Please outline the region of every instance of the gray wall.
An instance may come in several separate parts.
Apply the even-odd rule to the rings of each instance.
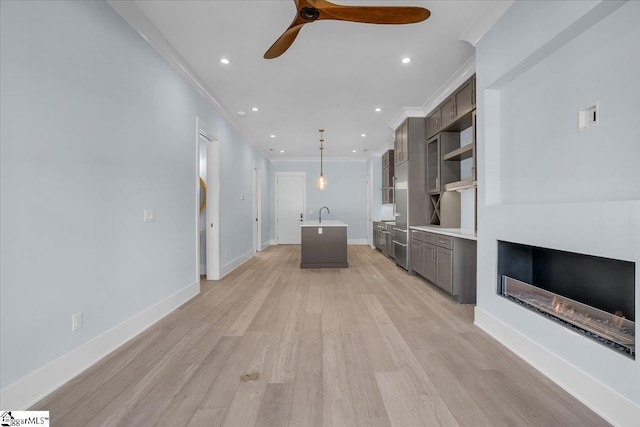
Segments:
[[[0,389],[5,387],[197,281],[195,246],[195,119],[198,115],[214,127],[221,140],[221,254],[228,253],[221,266],[247,253],[252,247],[251,220],[252,168],[255,160],[263,174],[264,239],[270,235],[269,163],[104,2],[13,1],[0,2],[1,182],[1,370]],[[71,333],[71,315],[83,311],[83,329]],[[155,209],[156,223],[142,223],[144,209]]]
[[[314,220],[318,219],[318,210],[323,206],[327,206],[331,211],[330,215],[323,214],[324,219],[339,220],[348,224],[348,239],[366,240],[366,185],[367,165],[366,161],[338,161],[329,159],[324,161],[323,171],[328,180],[328,188],[322,192],[315,188],[315,182],[319,174],[319,157],[318,160],[283,161],[273,160],[271,164],[271,182],[275,192],[275,172],[306,172],[306,218]],[[271,218],[275,218],[275,198],[271,196]],[[272,225],[272,240],[275,240],[275,225]]]
[[[515,3],[477,46],[478,142],[479,184],[478,285],[476,321],[500,340],[610,420],[621,420],[631,415],[614,407],[621,402],[633,402],[637,413],[640,402],[640,359],[631,360],[496,295],[497,239],[574,252],[636,262],[636,317],[640,306],[638,267],[640,263],[640,170],[636,164],[640,154],[640,120],[638,70],[640,66],[640,2],[628,2],[608,16],[603,10],[623,3],[537,1]],[[601,126],[582,132],[577,131],[577,109],[595,101],[600,101]],[[586,22],[591,22],[582,33],[575,30]]]

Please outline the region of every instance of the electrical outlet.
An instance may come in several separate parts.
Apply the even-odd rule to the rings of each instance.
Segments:
[[[74,332],[82,328],[82,312],[78,312],[72,316],[72,331]]]

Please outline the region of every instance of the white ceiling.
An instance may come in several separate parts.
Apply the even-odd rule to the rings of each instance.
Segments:
[[[289,25],[297,11],[293,0],[267,1],[202,1],[138,0],[134,3],[184,59],[222,107],[234,124],[252,144],[273,158],[318,156],[319,128],[325,129],[325,157],[367,157],[368,153],[383,150],[393,142],[393,131],[389,126],[405,107],[422,107],[474,53],[474,47],[468,42],[460,40],[462,36],[485,31],[510,5],[513,1],[341,1],[340,4],[397,5],[418,5],[431,10],[431,17],[424,22],[407,25],[377,25],[332,21],[319,21],[305,26],[290,49],[277,59],[263,60],[263,54]],[[402,57],[412,57],[409,64],[401,64]],[[222,57],[230,59],[228,66],[220,63]],[[239,110],[247,113],[243,118],[238,114]],[[381,106],[382,112],[373,111]]]

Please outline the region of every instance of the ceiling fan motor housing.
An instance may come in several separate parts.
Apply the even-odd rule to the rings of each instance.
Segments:
[[[320,11],[317,8],[313,7],[304,7],[300,9],[299,14],[301,18],[306,20],[312,22],[318,19],[320,15]]]

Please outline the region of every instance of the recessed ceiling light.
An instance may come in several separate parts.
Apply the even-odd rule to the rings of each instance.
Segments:
[[[225,58],[221,58],[220,61],[221,63],[226,65],[230,63],[229,59]]]
[[[280,150],[280,153],[285,153],[285,151],[284,150]]]
[[[361,137],[366,137],[366,134],[362,133],[364,134],[361,134]]]
[[[401,60],[401,61],[403,64],[407,64],[411,62],[411,58],[407,57],[406,57]]]
[[[271,138],[275,138],[276,135],[275,134],[271,134],[270,137]]]
[[[246,116],[246,112],[244,111],[238,111],[237,114],[241,117],[242,117]]]
[[[256,112],[259,111],[258,107],[252,107],[252,111]]]
[[[382,110],[382,108],[378,107],[376,108],[375,109],[376,112],[381,112]]]
[[[356,153],[358,151],[356,150],[352,150],[353,153]]]

